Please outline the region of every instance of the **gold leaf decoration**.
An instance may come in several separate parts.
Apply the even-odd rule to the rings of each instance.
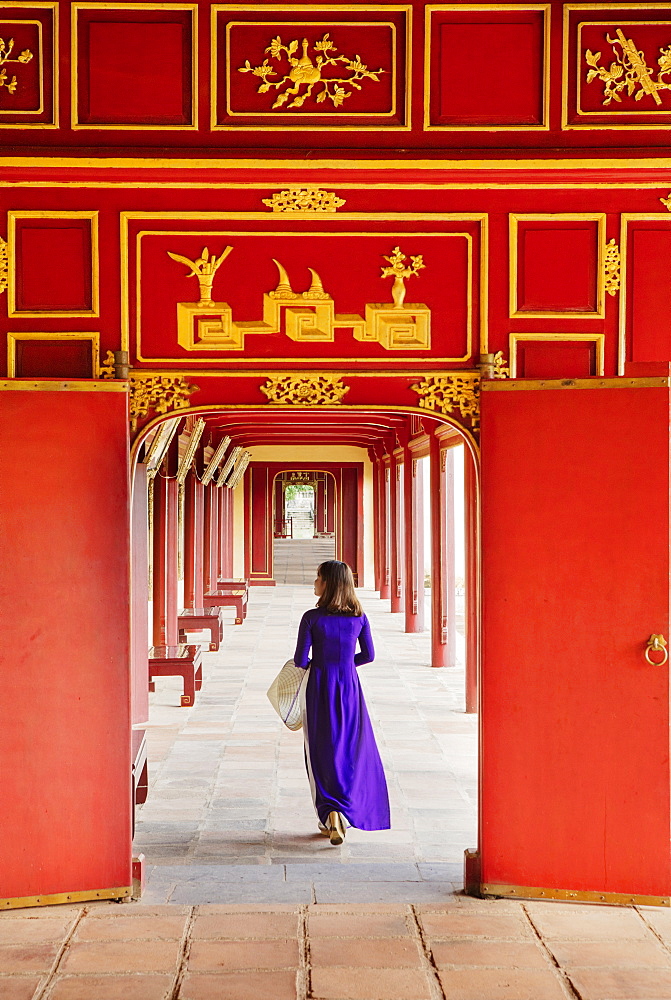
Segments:
[[[671,71],[671,45],[659,49],[657,78],[653,78],[653,69],[647,65],[645,53],[639,50],[635,41],[626,37],[622,29],[618,27],[613,38],[606,34],[606,41],[611,45],[614,58],[607,68],[600,63],[602,53],[585,50],[585,62],[589,68],[585,79],[588,84],[598,79],[604,84],[602,105],[607,106],[613,101],[621,104],[623,91],[637,102],[646,97],[651,97],[657,106],[663,104],[658,91],[671,90],[671,82],[664,79]]]
[[[285,45],[278,34],[264,50],[269,54],[260,65],[252,66],[248,58],[238,70],[242,73],[249,73],[261,81],[257,89],[257,93],[265,93],[273,89],[277,92],[286,85],[286,89],[278,93],[272,107],[272,111],[287,105],[287,112],[300,109],[311,98],[313,89],[317,88],[313,101],[317,105],[329,100],[335,110],[341,107],[354,90],[362,90],[361,80],[369,79],[376,83],[385,69],[371,71],[358,55],[351,57],[337,54],[337,48],[327,33],[311,46],[314,56],[308,55],[309,41],[304,37],[301,42],[302,54],[297,57],[299,43],[297,38]],[[269,79],[278,75],[269,58],[286,65],[278,68],[283,74],[279,80]],[[331,72],[337,71],[335,76],[323,75],[327,67],[332,67]]]
[[[183,377],[170,375],[156,376],[148,376],[132,375],[130,385],[130,414],[132,431],[136,429],[138,420],[147,416],[150,410],[162,415],[169,411],[189,407],[189,397],[198,390],[198,386],[187,383]]]
[[[420,395],[419,406],[423,408],[444,414],[454,414],[457,410],[463,419],[470,422],[473,430],[479,430],[480,410],[479,399],[480,395],[481,377],[479,372],[463,371],[438,375],[426,375],[423,381],[413,384],[411,388]],[[491,377],[497,379],[508,378],[509,369],[504,360],[502,352],[498,352],[494,358],[494,370]]]
[[[261,200],[264,204],[271,208],[273,212],[317,212],[334,213],[345,204],[345,199],[338,197],[335,193],[315,188],[303,188],[297,187],[274,193],[271,198]]]
[[[115,379],[115,362],[114,353],[110,350],[108,350],[103,363],[99,368],[99,374],[102,379]]]
[[[8,281],[9,251],[7,241],[0,237],[0,294],[6,290]]]
[[[667,210],[667,211],[671,211],[671,191],[667,197],[668,198],[663,198],[663,197],[659,199],[665,206]]]
[[[28,64],[32,59],[34,54],[28,49],[22,50],[16,57],[12,57],[12,53],[14,48],[14,39],[4,40],[6,39],[0,38],[0,76],[0,88],[6,88],[7,92],[12,95],[16,92],[18,85],[17,78],[13,74],[10,78],[3,64],[10,63]]]
[[[620,287],[620,269],[621,263],[620,250],[613,237],[605,247],[604,267],[605,281],[605,289],[608,294],[615,295]]]
[[[281,404],[291,404],[307,406],[322,405],[336,405],[341,403],[344,395],[349,391],[349,387],[343,384],[341,378],[337,376],[317,375],[295,375],[269,377],[265,385],[260,387],[262,392],[268,397],[270,403]]]

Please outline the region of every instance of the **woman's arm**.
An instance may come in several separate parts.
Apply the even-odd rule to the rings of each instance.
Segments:
[[[306,612],[301,619],[294,656],[294,662],[297,667],[305,669],[309,666],[309,654],[312,644],[311,623],[309,617],[309,612]]]
[[[358,640],[361,652],[355,654],[354,661],[356,667],[373,661],[375,654],[369,623],[367,617],[363,614],[363,622],[361,631],[359,635]]]

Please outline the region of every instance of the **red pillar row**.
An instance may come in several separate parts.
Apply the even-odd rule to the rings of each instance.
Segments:
[[[404,554],[403,549],[403,521],[402,454],[395,450],[391,455],[390,472],[390,585],[391,613],[404,612],[403,565]]]
[[[390,469],[388,461],[384,460],[380,464],[381,485],[380,489],[381,507],[380,542],[380,598],[389,599],[391,590],[390,581]]]
[[[193,474],[188,474],[185,484],[184,528],[184,601],[186,607],[201,608],[203,601],[203,515],[204,487]]]
[[[413,455],[412,451],[407,445],[404,449],[403,473],[404,551],[405,630],[405,632],[415,633],[424,631],[424,556],[423,477],[419,459]]]
[[[477,474],[474,460],[468,448],[464,447],[465,477],[465,539],[466,545],[465,594],[466,654],[466,712],[475,713],[478,709],[478,668],[480,651],[478,630],[479,586],[479,520]]]

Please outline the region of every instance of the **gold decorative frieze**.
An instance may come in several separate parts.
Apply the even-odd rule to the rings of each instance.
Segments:
[[[214,253],[208,261],[207,247],[196,263],[177,253],[169,252],[170,257],[187,265],[199,280],[201,297],[199,303],[177,302],[178,343],[187,350],[244,351],[246,336],[283,334],[293,341],[308,343],[333,343],[338,328],[350,330],[354,339],[378,343],[386,350],[430,350],[430,308],[424,304],[404,304],[404,281],[424,266],[421,255],[412,258],[411,266],[404,266],[405,257],[397,247],[387,260],[392,262],[390,267],[383,267],[383,276],[394,275],[393,303],[367,303],[365,309],[365,318],[357,314],[336,315],[334,299],[324,289],[320,276],[314,268],[310,268],[311,285],[301,293],[294,291],[287,271],[279,261],[272,258],[278,270],[278,283],[275,289],[263,294],[262,320],[234,321],[230,305],[225,302],[213,302],[210,297],[215,270],[232,248],[228,247],[218,259]],[[201,273],[203,266],[209,269],[204,277]]]
[[[303,212],[334,213],[345,204],[345,199],[338,197],[335,193],[322,190],[318,188],[305,188],[297,187],[273,193],[272,198],[262,199],[263,204],[271,208],[274,213]]]
[[[16,92],[18,84],[16,76],[9,77],[5,65],[11,63],[27,64],[33,59],[33,53],[28,49],[22,50],[16,57],[12,57],[12,53],[14,49],[14,39],[6,40],[0,37],[0,88],[6,88],[7,92],[12,95]]]
[[[427,375],[421,382],[415,383],[410,387],[420,396],[419,406],[423,408],[444,414],[453,414],[457,411],[464,420],[469,421],[474,430],[479,429],[481,375],[479,371],[461,371],[436,375]],[[499,379],[508,377],[509,370],[504,360],[502,352],[498,352],[494,357],[494,364],[491,378]]]
[[[588,84],[597,79],[603,83],[603,105],[608,106],[613,101],[622,102],[621,93],[626,90],[627,95],[637,101],[650,97],[658,107],[662,103],[658,91],[671,89],[671,80],[664,79],[671,71],[671,43],[666,48],[660,47],[657,62],[659,68],[655,79],[653,76],[654,70],[647,65],[645,53],[639,49],[634,39],[627,37],[619,26],[615,32],[616,38],[606,34],[606,41],[611,45],[614,58],[607,68],[600,64],[602,53],[586,49],[585,60],[589,68],[585,78]]]
[[[8,281],[9,258],[8,243],[4,239],[0,237],[0,295],[6,290]]]
[[[269,377],[265,385],[260,387],[262,392],[267,396],[270,403],[281,404],[291,404],[307,406],[324,405],[336,405],[341,403],[344,396],[349,390],[349,386],[344,385],[341,378],[337,376],[292,374],[290,375]]]
[[[164,414],[171,410],[182,409],[190,406],[189,397],[198,390],[198,386],[190,384],[181,376],[164,375],[160,376],[144,376],[135,374],[130,377],[130,417],[132,430],[136,430],[138,420],[147,416],[150,410],[160,414]]]
[[[620,275],[621,259],[619,247],[616,243],[614,237],[605,245],[604,268],[604,275],[605,279],[604,283],[605,291],[612,296],[616,294],[620,287]]]
[[[283,74],[279,80],[271,80],[279,75],[267,57],[261,65],[252,66],[248,58],[238,70],[242,73],[249,73],[262,80],[256,92],[265,93],[273,90],[278,94],[270,109],[277,110],[286,104],[287,111],[300,109],[310,97],[315,105],[330,101],[335,109],[339,108],[354,90],[362,90],[361,81],[368,79],[379,83],[379,76],[386,71],[382,68],[372,71],[361,60],[358,54],[352,57],[337,54],[337,48],[327,33],[310,47],[307,37],[300,42],[301,56],[298,55],[299,41],[295,38],[285,45],[278,34],[263,51],[270,54],[270,58],[279,62],[278,68]],[[331,74],[340,69],[340,74],[324,75],[329,66]],[[307,51],[312,48],[312,57]]]

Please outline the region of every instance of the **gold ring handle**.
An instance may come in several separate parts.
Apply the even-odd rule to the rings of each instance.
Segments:
[[[669,658],[667,646],[667,642],[663,635],[651,635],[646,647],[644,654],[646,661],[651,665],[658,666],[662,666],[666,664]],[[653,660],[649,654],[654,651],[663,653],[663,658],[660,660]]]

